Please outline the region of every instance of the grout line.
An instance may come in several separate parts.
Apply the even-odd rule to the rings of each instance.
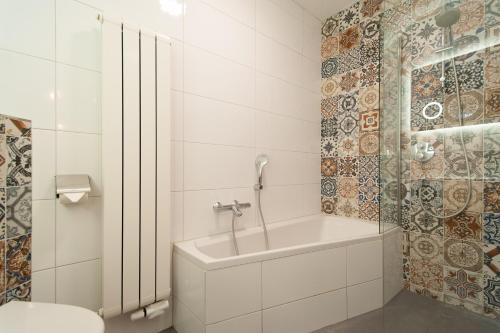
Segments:
[[[257,107],[255,105],[253,106],[242,104],[216,98],[209,96],[199,94],[188,91],[179,91],[175,91],[181,93],[184,95],[189,95],[198,97],[218,102],[236,106],[257,111],[264,113],[271,114],[282,117],[305,122],[317,125],[321,119],[316,120],[312,120],[301,118],[294,116],[288,115],[281,113],[275,112]],[[317,94],[317,98],[321,99],[321,95]],[[267,73],[263,75],[269,76]],[[281,79],[275,77],[276,79],[281,80]],[[256,73],[260,73],[257,70]],[[284,82],[288,82],[283,80],[282,80]],[[320,106],[318,102],[318,107]]]

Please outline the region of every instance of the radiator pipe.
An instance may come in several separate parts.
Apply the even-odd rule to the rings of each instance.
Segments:
[[[166,312],[165,310],[169,308],[169,304],[168,300],[164,300],[149,305],[138,310],[132,313],[131,312],[130,319],[133,321],[139,320],[143,318],[148,318],[146,319],[150,320],[164,314]]]

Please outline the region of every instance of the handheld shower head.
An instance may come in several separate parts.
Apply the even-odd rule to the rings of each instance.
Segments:
[[[263,170],[265,166],[269,163],[269,159],[267,155],[263,154],[257,156],[255,163],[257,174],[258,180],[258,184],[256,184],[255,188],[256,190],[260,190],[263,188],[262,183]]]

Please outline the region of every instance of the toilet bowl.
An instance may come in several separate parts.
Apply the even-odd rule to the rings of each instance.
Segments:
[[[104,322],[97,314],[89,310],[75,306],[45,303],[23,302],[17,302],[13,301],[0,307],[0,332],[19,333],[31,333],[35,332],[40,333],[104,333]]]

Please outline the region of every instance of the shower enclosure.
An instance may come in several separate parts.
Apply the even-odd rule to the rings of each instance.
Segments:
[[[459,306],[482,316],[500,320],[500,2],[496,0],[443,1],[439,0],[414,0],[410,1],[386,1],[381,21],[381,102],[380,160],[381,201],[380,216],[382,232],[399,226],[402,236],[402,249],[385,249],[385,256],[401,253],[402,276],[386,276],[385,283],[401,283],[405,289],[450,305]],[[394,295],[386,295],[386,302]]]

